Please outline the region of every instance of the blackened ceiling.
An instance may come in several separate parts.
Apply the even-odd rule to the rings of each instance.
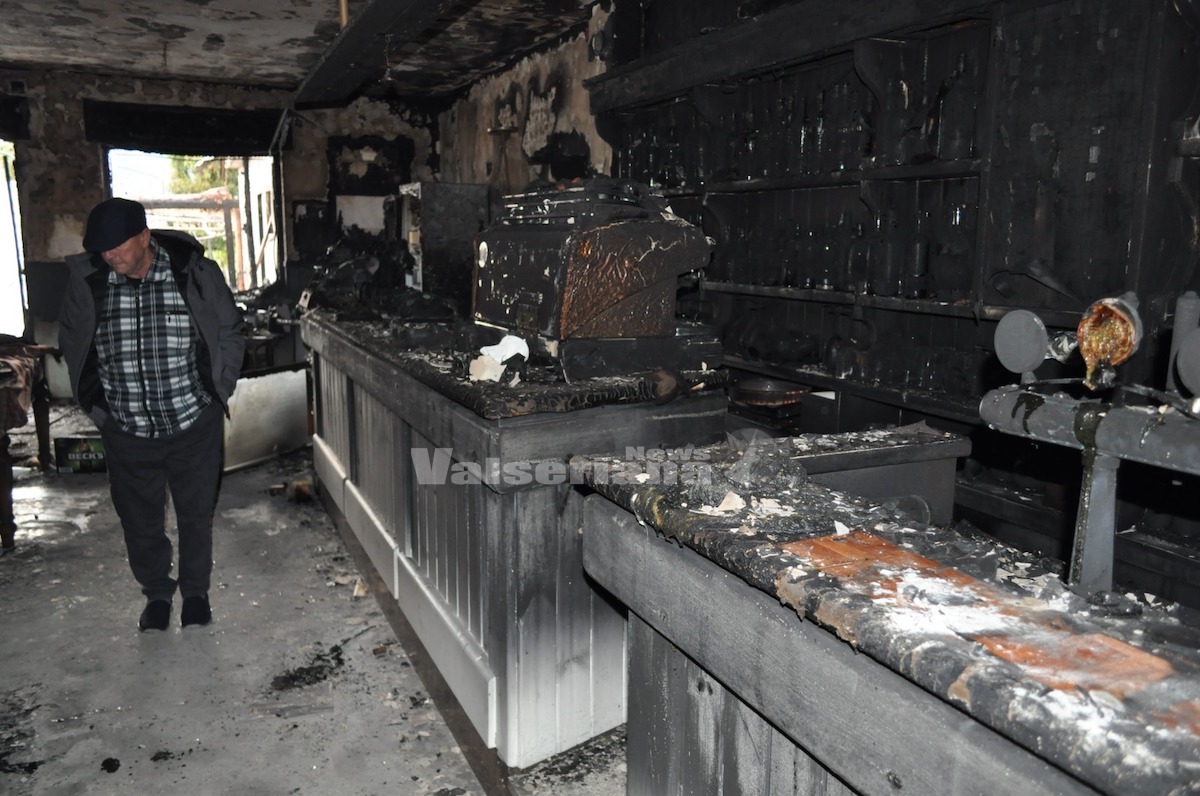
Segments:
[[[14,68],[65,68],[106,75],[223,83],[294,91],[299,105],[343,104],[358,95],[426,98],[448,96],[587,22],[594,0],[347,0],[348,24],[344,29],[338,0],[0,0],[0,66]]]

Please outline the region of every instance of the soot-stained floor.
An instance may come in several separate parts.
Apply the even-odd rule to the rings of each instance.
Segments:
[[[168,632],[137,633],[136,623],[144,601],[127,568],[119,524],[108,500],[106,475],[43,473],[18,466],[14,497],[18,528],[16,548],[0,555],[0,634],[4,662],[0,693],[0,792],[23,796],[113,793],[254,794],[565,794],[607,796],[624,793],[624,737],[618,731],[521,773],[466,758],[490,753],[458,742],[380,605],[370,572],[362,572],[332,520],[309,495],[311,458],[303,451],[225,475],[216,516],[213,623],[205,628],[178,628],[178,597]],[[55,435],[72,433],[69,410],[54,409]],[[14,455],[32,441],[15,434]],[[475,771],[502,773],[480,778]]]

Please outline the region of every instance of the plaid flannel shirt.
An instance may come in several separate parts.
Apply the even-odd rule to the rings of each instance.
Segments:
[[[202,385],[198,364],[200,338],[175,281],[167,254],[156,242],[152,242],[153,260],[150,270],[142,280],[131,280],[114,272],[109,272],[107,293],[101,304],[96,339],[100,378],[113,416],[123,430],[141,437],[159,437],[173,434],[187,428],[213,400]]]

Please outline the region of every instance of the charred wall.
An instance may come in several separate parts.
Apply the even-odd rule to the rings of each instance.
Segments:
[[[84,123],[85,101],[124,102],[140,104],[230,110],[283,108],[289,102],[286,92],[189,83],[90,76],[79,73],[5,70],[0,72],[0,79],[23,82],[28,113],[28,136],[15,141],[18,189],[22,204],[23,236],[26,258],[31,263],[58,261],[78,250],[87,214],[95,203],[105,198],[105,160],[102,146],[88,139]]]
[[[339,234],[337,204],[338,196],[394,196],[400,184],[437,178],[435,123],[430,112],[389,101],[360,98],[343,108],[328,110],[306,110],[293,116],[292,149],[282,168],[290,235],[288,260],[311,256],[325,244],[334,244]],[[304,243],[304,252],[296,247],[297,241]]]
[[[587,30],[544,52],[523,59],[503,73],[479,81],[439,119],[442,177],[445,181],[489,184],[498,196],[523,189],[532,181],[565,176],[552,172],[568,170],[583,162],[586,169],[598,174],[611,173],[611,147],[598,133],[583,80],[603,72],[606,64],[589,46],[607,25],[610,14],[596,4]]]

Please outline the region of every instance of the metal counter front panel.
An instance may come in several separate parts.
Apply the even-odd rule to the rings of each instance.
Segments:
[[[349,381],[346,374],[330,363],[322,356],[314,355],[313,362],[314,378],[316,389],[316,412],[317,433],[325,442],[336,459],[345,466],[351,462],[350,438]]]
[[[483,608],[486,585],[483,575],[482,561],[487,543],[482,521],[482,491],[470,485],[449,483],[418,483],[410,478],[411,490],[405,496],[405,506],[411,513],[411,533],[405,537],[408,543],[405,552],[414,567],[461,621],[470,635],[488,650]],[[406,448],[404,454],[419,455],[435,449],[433,443],[418,431],[410,429],[411,449]]]
[[[579,495],[567,479],[563,450],[623,450],[625,446],[713,441],[720,433],[724,404],[715,396],[658,406],[646,403],[595,407],[569,412],[488,421],[415,379],[401,368],[343,342],[334,328],[312,337],[319,432],[313,440],[321,486],[335,501],[482,739],[512,768],[525,768],[620,725],[625,719],[625,612],[583,575]],[[563,483],[492,483],[464,477],[460,465],[555,463],[562,465]],[[339,345],[337,363],[331,363],[321,342],[327,338]],[[450,460],[432,466],[439,449]]]
[[[400,422],[371,394],[357,389],[353,394],[354,428],[370,430],[356,436],[354,449],[355,455],[354,480],[388,530],[399,542],[407,537],[410,524],[408,496],[411,476],[408,454],[409,435],[407,426]]]

